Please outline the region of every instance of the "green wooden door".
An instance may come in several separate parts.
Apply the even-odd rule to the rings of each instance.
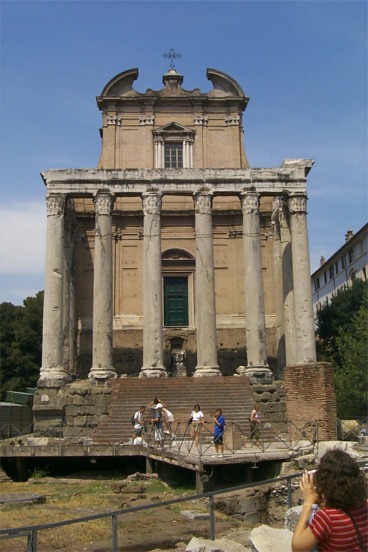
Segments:
[[[187,277],[164,277],[164,326],[188,326],[188,281]]]

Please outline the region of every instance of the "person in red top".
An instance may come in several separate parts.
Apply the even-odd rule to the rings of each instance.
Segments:
[[[301,516],[295,528],[292,540],[292,552],[309,552],[313,550],[320,552],[363,552],[368,550],[368,526],[367,485],[364,476],[357,463],[350,455],[339,449],[334,449],[325,453],[315,473],[307,472],[303,474],[300,486],[304,499],[304,503]],[[309,523],[313,504],[319,504],[320,508]]]

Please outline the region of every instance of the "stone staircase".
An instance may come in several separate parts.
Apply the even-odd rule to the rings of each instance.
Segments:
[[[195,404],[199,402],[209,428],[212,432],[213,425],[212,416],[217,408],[221,408],[226,420],[227,427],[230,427],[231,422],[235,422],[240,429],[242,433],[249,434],[249,423],[247,419],[254,404],[254,398],[248,377],[213,377],[187,378],[122,378],[115,380],[111,383],[113,387],[109,415],[93,432],[92,436],[94,443],[122,443],[128,441],[133,432],[130,420],[135,411],[142,405],[147,405],[156,397],[160,398],[175,417],[174,426],[179,421],[186,425]],[[145,417],[150,418],[150,410],[146,408]],[[265,432],[262,430],[262,437],[266,438]]]

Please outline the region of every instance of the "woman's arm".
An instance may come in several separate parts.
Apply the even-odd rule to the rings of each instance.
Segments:
[[[313,484],[313,474],[304,471],[300,485],[303,494],[304,502],[302,512],[293,534],[292,541],[292,552],[309,552],[317,545],[318,541],[311,530],[308,526],[308,522],[312,511],[312,506],[318,502],[318,497]]]

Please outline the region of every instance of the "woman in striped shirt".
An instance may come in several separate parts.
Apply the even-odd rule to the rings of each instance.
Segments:
[[[329,451],[321,458],[319,466],[315,473],[304,472],[300,486],[304,499],[303,509],[292,538],[292,552],[309,552],[316,548],[320,552],[359,552],[368,550],[368,528],[367,487],[364,475],[355,460],[342,450],[335,449]],[[319,504],[320,508],[309,523],[313,504]]]

